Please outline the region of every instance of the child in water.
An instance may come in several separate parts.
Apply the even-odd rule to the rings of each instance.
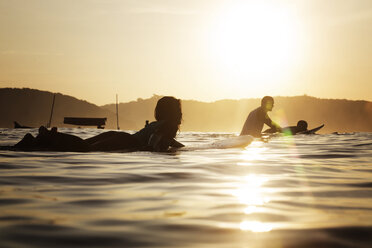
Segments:
[[[167,96],[158,100],[155,110],[155,117],[156,121],[147,124],[144,128],[132,135],[125,132],[109,131],[84,140],[79,137],[72,135],[58,132],[56,127],[49,130],[42,126],[39,129],[39,133],[36,138],[29,133],[19,142],[14,147],[15,149],[22,150],[36,150],[59,151],[85,152],[90,151],[104,151],[127,150],[135,151],[136,150],[161,151],[166,151],[171,147],[181,147],[185,146],[174,139],[179,129],[182,120],[181,101],[171,96]]]

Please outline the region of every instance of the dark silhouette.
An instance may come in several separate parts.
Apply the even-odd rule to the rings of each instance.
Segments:
[[[49,131],[46,127],[42,126],[39,129],[39,133],[35,138],[29,133],[26,134],[22,140],[12,147],[16,150],[29,151],[38,151],[42,150],[49,151],[74,151],[78,152],[89,151],[89,144],[84,140],[79,137],[72,135],[58,132],[56,127],[54,127]]]
[[[298,121],[296,126],[292,126],[284,127],[280,131],[275,128],[276,127],[268,129],[263,132],[264,133],[272,133],[281,132],[288,135],[293,135],[307,131],[308,131],[307,126],[308,128],[308,124],[306,121],[302,120]]]
[[[144,128],[132,135],[126,132],[110,131],[98,135],[84,140],[76,136],[58,132],[55,127],[49,131],[43,126],[39,128],[39,135],[35,138],[29,133],[18,143],[13,148],[20,150],[36,150],[59,151],[75,151],[79,152],[92,151],[142,150],[157,151],[166,151],[170,147],[181,147],[185,146],[174,139],[178,131],[182,118],[181,104],[180,100],[173,97],[166,96],[160,99],[157,103],[155,110],[155,121],[148,124]]]
[[[47,124],[47,128],[50,128],[52,121],[53,114],[55,102],[56,94],[53,94],[53,99],[52,103],[50,116],[49,120]]]
[[[272,111],[274,104],[274,100],[273,98],[269,96],[265,96],[261,101],[261,106],[250,112],[245,122],[241,132],[240,135],[251,135],[255,137],[261,137],[261,132],[264,125],[265,124],[272,128],[275,128],[275,130],[281,130],[281,127],[270,119],[267,113],[268,111]]]
[[[314,134],[319,130],[324,127],[324,124],[321,125],[315,128],[308,130],[300,132],[299,134]]]
[[[324,127],[324,124],[320,126],[309,130],[307,129],[308,125],[307,121],[301,120],[299,121],[298,121],[296,126],[290,126],[281,128],[281,130],[277,130],[275,127],[266,130],[262,133],[270,134],[268,133],[275,133],[280,132],[284,134],[285,135],[307,134],[314,134],[319,130]]]

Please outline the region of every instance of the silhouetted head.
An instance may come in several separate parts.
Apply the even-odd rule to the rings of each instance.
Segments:
[[[305,131],[307,130],[308,125],[306,121],[302,120],[298,121],[297,124],[298,132]]]
[[[158,121],[168,121],[175,124],[179,125],[181,123],[182,117],[181,102],[180,100],[170,96],[165,96],[158,100],[155,110],[155,119]]]
[[[274,105],[274,101],[273,97],[269,96],[266,96],[261,99],[261,106],[264,110],[264,111],[268,112],[266,111],[270,111],[272,110]]]
[[[166,137],[170,138],[174,138],[175,137],[182,120],[182,119],[181,101],[180,100],[170,96],[165,96],[158,100],[155,110],[155,119],[158,121],[165,121],[165,126],[164,124],[161,131]]]

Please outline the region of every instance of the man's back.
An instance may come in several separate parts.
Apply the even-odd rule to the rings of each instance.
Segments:
[[[268,118],[266,113],[263,111],[262,107],[258,107],[249,114],[245,122],[242,130],[240,134],[241,135],[251,135],[255,137],[259,137],[261,136],[261,132],[263,128],[264,124]]]

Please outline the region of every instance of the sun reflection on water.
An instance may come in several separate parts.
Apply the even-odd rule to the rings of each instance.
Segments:
[[[241,182],[235,190],[233,190],[232,195],[236,197],[242,204],[246,205],[244,212],[247,216],[258,212],[263,212],[263,207],[266,203],[270,202],[270,198],[265,195],[266,189],[262,186],[269,180],[265,176],[253,174],[248,174],[250,175],[245,176]],[[265,223],[258,220],[242,220],[238,228],[243,231],[262,232],[268,232],[273,229],[273,225],[270,223]]]
[[[241,153],[240,158],[241,160],[242,158],[243,162],[239,162],[238,165],[242,165],[244,166],[248,165],[252,165],[251,161],[264,160],[266,159],[264,155],[263,154],[267,149],[267,147],[264,147],[262,142],[256,141],[255,141]]]
[[[270,199],[262,194],[263,193],[262,184],[268,181],[268,179],[262,176],[257,175],[253,174],[250,174],[244,178],[244,180],[241,185],[239,185],[237,189],[234,190],[232,194],[239,199],[240,202],[247,205],[249,207],[255,206],[258,205],[262,205],[270,201]]]
[[[269,223],[265,223],[258,221],[244,221],[240,223],[240,229],[243,231],[261,232],[268,232],[272,230],[273,228],[273,226]]]

